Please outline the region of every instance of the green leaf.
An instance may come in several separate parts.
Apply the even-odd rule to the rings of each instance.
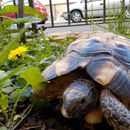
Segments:
[[[28,84],[32,85],[32,87],[34,91],[39,90],[44,87],[42,85],[43,82],[47,82],[45,79],[38,70],[38,69],[34,67],[31,67],[25,70],[25,71],[20,74],[20,76],[26,80]]]
[[[6,109],[8,106],[8,96],[7,95],[2,93],[1,96],[0,104],[2,109]]]
[[[29,86],[25,88],[24,89],[22,93],[22,96],[25,97],[29,97],[31,94],[32,87],[30,86]]]
[[[45,19],[45,15],[44,17],[43,14],[39,11],[29,6],[24,6],[24,14],[29,15],[29,17],[20,18],[14,19],[11,18],[6,16],[1,16],[3,17],[7,19],[9,19],[2,22],[0,22],[0,25],[10,26],[12,24],[21,23],[19,22],[23,23],[32,22],[30,23],[35,22],[37,22],[38,19],[36,18],[39,18],[39,20]],[[18,13],[18,6],[10,5],[6,5],[8,6],[4,6],[1,10],[0,8],[0,14],[14,13]],[[35,17],[30,17],[33,16]]]
[[[8,106],[8,96],[7,95],[2,93],[1,96],[0,102],[0,106],[3,111],[2,111],[6,119],[7,121],[8,119],[8,114],[6,110],[6,109]]]
[[[13,91],[14,91],[15,88],[13,87],[5,87],[7,88],[3,88],[2,91],[3,92],[7,94],[9,94]]]
[[[13,76],[18,72],[25,66],[23,65],[22,65],[18,67],[17,68],[12,70],[7,76],[7,74],[5,75],[1,78],[0,77],[0,82],[2,82],[6,80],[7,80]]]
[[[40,21],[42,19],[38,19],[35,17],[33,17],[29,16],[31,17],[27,17],[21,18],[13,19],[6,17],[9,19],[2,22],[0,22],[1,25],[9,26],[13,24],[22,23],[33,23],[38,21],[39,20]]]
[[[5,80],[1,82],[0,83],[0,91],[1,91],[3,87],[9,86],[13,83],[8,79]],[[6,76],[8,75],[3,71],[0,70],[0,79],[1,79]]]
[[[8,6],[4,6],[0,11],[0,14],[13,13],[19,12],[18,11],[18,7],[13,5],[6,5]]]
[[[21,115],[15,115],[13,119],[15,121],[20,118],[22,118]]]
[[[25,65],[22,65],[13,70],[8,74],[7,74],[3,71],[0,70],[0,92],[1,90],[5,93],[8,94],[14,90],[15,89],[17,88],[15,87],[7,87],[5,86],[9,86],[13,83],[8,79],[10,78],[20,71],[24,66]],[[5,87],[7,88],[4,88]],[[3,88],[3,89],[2,90],[2,88]]]
[[[10,95],[10,101],[11,103],[15,103],[17,100],[19,96],[20,95],[21,95],[19,99],[19,101],[23,102],[23,100],[24,102],[26,98],[27,99],[31,94],[31,90],[32,90],[31,86],[27,86],[29,87],[26,87],[22,89],[17,89],[13,91]]]
[[[11,93],[9,99],[10,97],[10,102],[13,103],[15,103],[17,99],[19,94],[21,93],[21,89],[17,89],[15,90]],[[19,101],[23,101],[21,98],[21,96]]]
[[[45,18],[42,14],[42,13],[37,10],[33,8],[28,6],[24,6],[24,14],[31,15],[38,17],[38,18],[45,19]],[[3,9],[0,10],[0,14],[13,13],[18,13],[18,6],[10,5],[6,5],[8,6],[4,6]]]
[[[0,130],[7,130],[7,128],[5,127],[0,127]]]
[[[2,51],[1,50],[0,57],[0,67],[3,63],[4,65],[4,62],[8,60],[8,54],[11,50],[16,48],[18,45],[18,43],[16,41],[19,39],[17,38],[13,40],[9,43],[8,43],[7,47],[6,45]]]

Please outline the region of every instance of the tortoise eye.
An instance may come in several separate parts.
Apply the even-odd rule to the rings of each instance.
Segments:
[[[82,98],[80,103],[82,104],[85,103],[86,100],[84,99],[86,98]]]

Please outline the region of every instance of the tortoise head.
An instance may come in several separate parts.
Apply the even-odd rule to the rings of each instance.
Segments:
[[[79,79],[77,80],[76,80],[68,86],[68,88],[64,91],[63,96],[63,103],[61,111],[64,117],[69,118],[73,118],[78,117],[84,114],[85,114],[90,111],[93,110],[93,109],[96,105],[98,98],[98,92],[96,88],[92,82],[85,79]]]

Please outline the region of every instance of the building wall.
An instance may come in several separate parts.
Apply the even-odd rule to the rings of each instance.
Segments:
[[[61,18],[62,13],[65,11],[67,11],[67,5],[65,4],[58,4],[56,5],[55,6],[55,13],[56,11],[55,16],[57,21],[63,21],[64,20],[62,16]]]
[[[62,13],[65,11],[67,11],[67,4],[65,3],[61,3],[63,4],[53,4],[53,17],[54,21],[58,21],[56,22],[61,21],[65,21],[63,17],[61,17]],[[47,5],[46,6],[49,16],[48,17],[48,21],[52,20],[51,19],[50,14],[50,7],[51,6]],[[71,2],[70,5],[73,3],[75,2]]]
[[[67,0],[51,0],[52,4],[63,4],[67,2]],[[49,5],[49,0],[39,0],[42,4],[47,5]],[[78,0],[69,0],[70,3],[80,1]]]

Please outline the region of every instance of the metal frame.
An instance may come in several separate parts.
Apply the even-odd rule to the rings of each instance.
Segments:
[[[69,0],[66,0],[67,12],[68,16],[68,20],[67,24],[63,25],[55,25],[53,13],[54,10],[53,9],[52,0],[49,0],[50,9],[51,25],[46,27],[47,28],[61,27],[76,26],[88,25],[92,24],[88,22],[88,17],[87,10],[88,12],[87,3],[88,0],[84,0],[85,8],[85,21],[83,22],[79,22],[81,23],[75,24],[71,23],[71,20],[69,19],[70,15],[70,10],[69,6],[70,8]],[[19,2],[18,1],[19,5],[18,3],[19,9],[19,13],[15,15],[17,16],[15,17],[23,17],[23,0],[18,0]],[[107,22],[106,17],[106,0],[103,0],[103,19],[99,24],[105,23]],[[36,34],[37,32],[37,28],[36,24],[32,24],[32,29]],[[33,7],[34,9],[33,0],[28,0],[29,2],[29,6]],[[16,5],[15,2],[15,0],[13,0],[14,5]],[[22,26],[24,25],[19,25]],[[122,0],[124,1],[126,0]],[[21,26],[20,28],[22,28]],[[1,20],[2,22],[2,19]]]
[[[70,11],[69,7],[70,5],[69,4],[69,0],[66,0],[67,11],[68,17],[68,21],[66,26],[66,24],[64,25],[58,25],[60,26],[56,25],[55,25],[53,17],[53,11],[52,4],[52,0],[49,0],[50,8],[51,23],[51,26],[47,26],[46,28],[52,28],[56,27],[54,28],[61,27],[76,26],[89,25],[92,23],[88,23],[88,17],[87,10],[88,12],[87,3],[88,0],[84,0],[85,2],[85,21],[83,22],[79,22],[81,23],[75,24],[71,23],[70,18],[69,20],[70,15]],[[103,20],[99,23],[97,24],[103,24],[108,22],[106,19],[106,0],[103,0]],[[124,1],[126,0],[122,0]]]
[[[88,18],[87,11],[87,0],[85,0],[85,21],[84,22],[80,22],[80,25],[79,23],[77,24],[72,24],[69,18],[70,16],[70,12],[69,5],[70,7],[69,2],[69,0],[66,0],[67,12],[68,16],[68,20],[67,25],[61,25],[59,26],[55,25],[53,17],[53,11],[52,4],[52,0],[49,0],[50,11],[51,21],[51,26],[47,26],[46,28],[50,28],[61,27],[76,26],[89,25],[91,24],[88,23],[88,19],[87,16]],[[103,19],[102,23],[106,23],[106,5],[105,7],[106,3],[105,1],[107,0],[103,0],[104,3],[103,8]]]

